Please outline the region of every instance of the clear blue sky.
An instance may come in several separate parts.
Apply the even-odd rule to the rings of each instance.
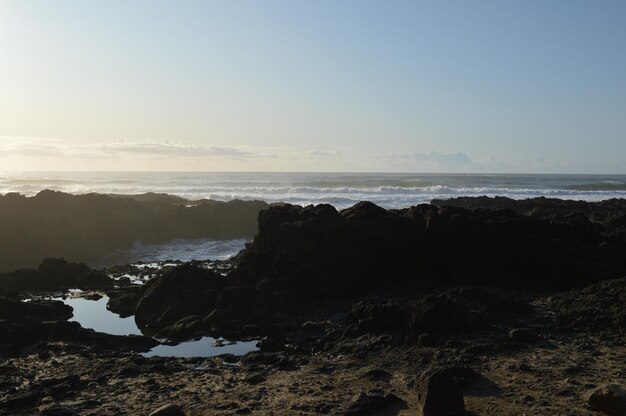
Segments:
[[[0,169],[110,169],[444,171],[601,172],[626,173],[626,1],[230,1],[59,1],[3,0],[0,5]]]

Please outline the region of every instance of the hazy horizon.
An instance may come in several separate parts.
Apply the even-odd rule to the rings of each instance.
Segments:
[[[287,175],[292,174],[305,174],[372,175],[420,175],[447,176],[445,175],[458,176],[464,175],[471,176],[549,176],[553,177],[564,176],[580,177],[589,176],[603,177],[601,176],[617,177],[626,176],[626,173],[611,173],[607,172],[589,173],[545,172],[515,172],[481,171],[471,172],[461,171],[457,172],[451,171],[436,171],[432,172],[424,171],[335,171],[328,170],[308,171],[272,171],[268,170],[264,171],[224,170],[60,170],[47,170],[43,169],[39,170],[35,169],[30,170],[10,169],[0,170],[0,176],[22,173],[43,174],[47,173],[54,174],[78,174],[82,173],[91,174],[104,174],[108,173],[117,174],[165,174],[169,173],[174,174],[209,174],[213,173],[218,174],[283,174]]]
[[[0,171],[33,171],[360,172],[610,174],[626,174],[626,48],[626,3],[618,1],[434,2],[323,1],[306,3],[302,2],[133,1],[86,2],[76,1],[8,0],[0,3],[0,47],[4,58],[0,70]]]

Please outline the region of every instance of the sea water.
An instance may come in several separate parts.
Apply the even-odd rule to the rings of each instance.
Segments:
[[[461,196],[502,196],[518,199],[542,196],[557,198],[595,201],[605,199],[626,197],[626,175],[489,174],[426,174],[404,173],[250,173],[216,172],[10,172],[0,174],[0,193],[17,192],[31,196],[44,189],[50,189],[75,194],[91,193],[138,194],[149,192],[172,194],[193,200],[210,199],[227,201],[235,199],[290,203],[302,205],[328,203],[342,209],[364,200],[368,200],[386,208],[400,208],[431,201],[436,198],[449,198]]]
[[[117,250],[99,261],[89,265],[95,268],[104,268],[116,265],[121,265],[139,262],[156,262],[157,267],[162,262],[170,260],[186,262],[196,260],[225,260],[237,254],[244,248],[247,241],[244,239],[208,239],[175,239],[162,244],[147,244],[137,243],[131,248],[127,250]],[[149,267],[144,264],[137,267]]]

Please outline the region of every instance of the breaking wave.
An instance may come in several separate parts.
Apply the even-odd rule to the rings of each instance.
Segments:
[[[388,208],[398,208],[430,201],[435,198],[442,199],[460,196],[502,196],[519,199],[541,196],[566,199],[595,200],[626,197],[626,175],[514,175],[480,174],[470,175],[432,174],[276,173],[125,173],[121,172],[61,173],[42,173],[27,172],[0,175],[0,193],[17,192],[31,196],[44,189],[51,189],[74,194],[81,194],[93,192],[117,194],[166,193],[194,200],[206,199],[225,200],[240,199],[273,202],[286,202],[303,205],[325,203],[344,208],[362,200],[368,200]]]

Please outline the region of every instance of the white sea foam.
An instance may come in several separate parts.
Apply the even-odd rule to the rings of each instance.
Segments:
[[[503,196],[519,199],[540,196],[594,201],[610,198],[626,198],[626,175],[504,175],[490,174],[476,175],[422,174],[289,173],[121,173],[50,173],[25,172],[0,175],[0,193],[17,192],[31,196],[44,189],[52,189],[75,194],[91,193],[139,194],[147,192],[166,193],[194,200],[204,199],[227,200],[239,199],[248,200],[263,200],[269,202],[286,202],[303,205],[323,203],[329,203],[341,209],[363,200],[368,200],[387,208],[398,208],[430,201],[435,198],[448,198],[460,196]]]
[[[235,255],[245,247],[246,240],[242,239],[216,240],[214,239],[177,239],[161,244],[142,244],[138,243],[128,250],[119,250],[106,257],[99,262],[91,265],[97,268],[107,267],[118,264],[125,264],[139,262],[148,262],[136,266],[139,268],[155,269],[168,264],[159,263],[171,260],[177,261],[208,260],[224,260]]]

